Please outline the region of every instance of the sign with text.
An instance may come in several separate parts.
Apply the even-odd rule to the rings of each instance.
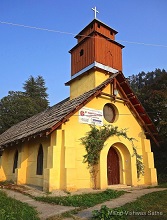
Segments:
[[[103,126],[103,114],[102,110],[97,110],[89,108],[83,107],[83,108],[79,110],[79,123],[83,123],[90,124],[94,125]]]

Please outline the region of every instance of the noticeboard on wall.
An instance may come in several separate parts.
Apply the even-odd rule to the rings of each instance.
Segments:
[[[83,108],[79,110],[79,123],[92,124],[92,125],[103,126],[103,112],[102,110],[98,110],[90,108],[83,107]]]

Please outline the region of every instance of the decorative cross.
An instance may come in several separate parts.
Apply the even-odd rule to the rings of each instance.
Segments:
[[[99,11],[97,11],[96,7],[91,9],[94,11],[95,15],[95,20],[96,18],[97,13],[99,13]]]

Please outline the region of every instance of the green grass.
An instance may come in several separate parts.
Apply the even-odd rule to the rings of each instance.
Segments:
[[[155,187],[158,188],[167,188],[167,182],[165,183],[163,183]]]
[[[37,197],[35,198],[36,200],[45,202],[55,204],[69,206],[80,207],[84,208],[89,207],[91,207],[95,205],[118,197],[124,194],[125,193],[124,191],[106,190],[103,192],[97,193],[93,193],[77,195],[72,195],[60,197],[49,197],[51,196],[43,197]]]
[[[113,213],[110,219],[114,219],[114,220],[118,219],[125,220],[161,220],[166,220],[167,218],[167,190],[164,191],[154,192],[143,196],[136,200],[135,202],[129,203],[121,207],[114,209],[111,210],[112,214]],[[96,218],[97,220],[99,219],[97,218]],[[104,219],[105,220],[108,218]]]
[[[0,186],[6,186],[14,184],[15,183],[11,180],[6,180],[4,181],[0,181]]]
[[[78,211],[80,211],[83,209],[79,208],[78,208],[76,209],[62,213],[62,214],[55,216],[53,216],[46,219],[49,220],[62,220],[70,218],[70,219],[74,217],[72,216],[78,213]]]
[[[37,213],[34,209],[26,204],[9,197],[8,198],[4,191],[0,191],[0,220],[34,220],[38,220]]]

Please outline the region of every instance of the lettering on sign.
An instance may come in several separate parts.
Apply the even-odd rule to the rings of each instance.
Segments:
[[[94,125],[103,126],[103,114],[102,110],[98,110],[84,107],[83,108],[79,110],[79,123],[83,123],[90,124]]]

